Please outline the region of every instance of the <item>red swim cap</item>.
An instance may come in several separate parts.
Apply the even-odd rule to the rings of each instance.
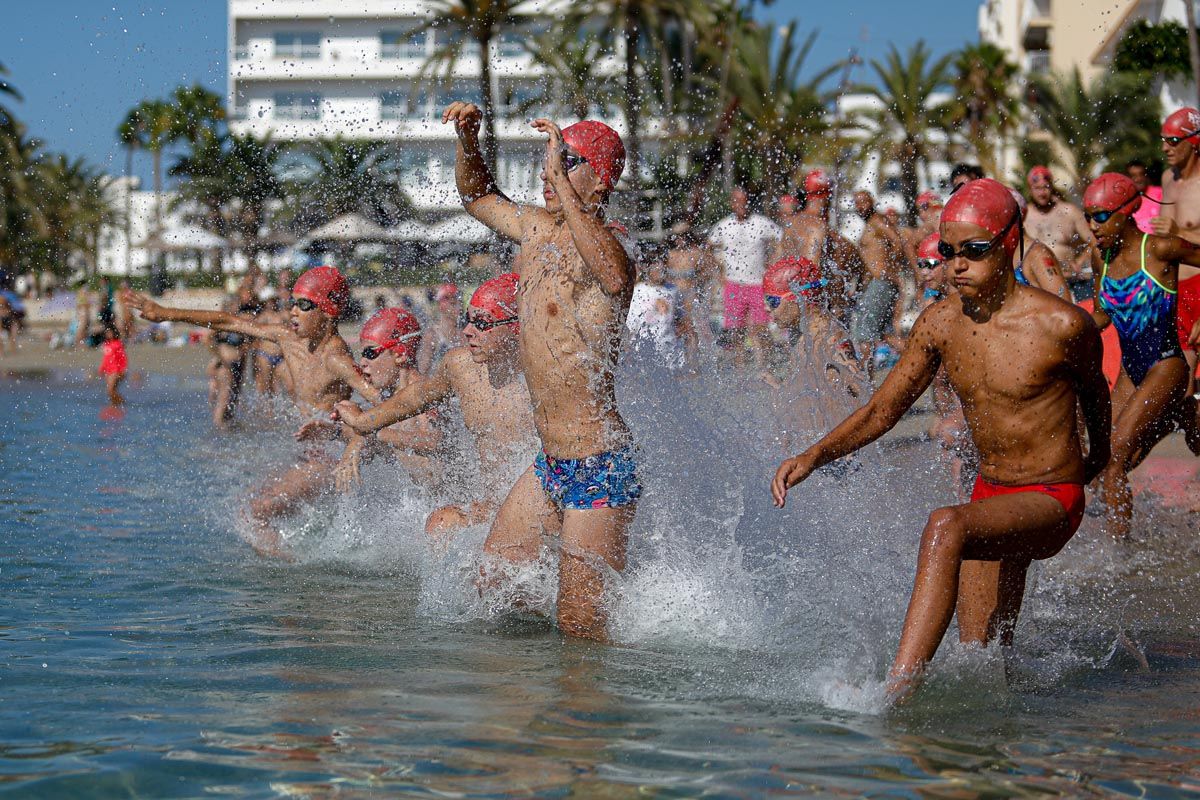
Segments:
[[[340,315],[350,297],[349,285],[345,278],[334,266],[319,266],[306,271],[296,281],[291,291],[293,297],[308,299],[327,315],[336,318]]]
[[[1049,168],[1043,165],[1038,165],[1031,168],[1027,175],[1027,183],[1032,186],[1036,178],[1041,180],[1048,184],[1053,184],[1053,177]]]
[[[785,257],[772,264],[765,273],[763,281],[763,294],[780,297],[786,300],[797,300],[797,295],[810,299],[815,299],[825,282],[821,277],[821,271],[813,262],[805,258]]]
[[[917,251],[917,257],[921,260],[935,260],[940,262],[945,261],[938,250],[938,245],[940,241],[940,235],[937,233],[933,233],[923,239],[918,246]]]
[[[1170,114],[1163,123],[1161,130],[1161,136],[1168,137],[1191,138],[1200,132],[1200,111],[1191,107],[1184,107]]]
[[[511,319],[518,315],[518,309],[516,295],[518,283],[518,275],[514,273],[508,273],[486,281],[480,286],[471,297],[469,305],[487,313],[495,320]]]
[[[1002,243],[1009,256],[1016,250],[1021,233],[1020,211],[1008,188],[993,179],[984,178],[968,182],[951,196],[941,215],[941,223],[962,222],[976,225],[990,232],[993,238],[1008,230]]]
[[[624,169],[626,155],[625,148],[618,134],[609,126],[595,120],[585,120],[566,127],[562,132],[564,142],[585,158],[594,171],[610,190],[616,185]]]
[[[936,192],[930,191],[924,191],[917,195],[915,201],[915,205],[919,208],[923,205],[930,207],[943,207],[944,204],[940,196]]]
[[[381,348],[393,350],[400,362],[411,362],[415,360],[421,339],[421,326],[416,317],[402,308],[391,307],[382,309],[370,317],[361,330],[359,338],[360,343],[369,343]]]
[[[1083,208],[1095,208],[1111,212],[1120,211],[1130,216],[1142,205],[1138,189],[1131,179],[1123,174],[1110,172],[1103,174],[1089,184],[1083,196]]]
[[[805,175],[804,184],[804,191],[807,197],[828,197],[831,193],[831,184],[825,172],[820,169],[814,169]]]
[[[458,298],[458,287],[452,283],[446,283],[439,286],[436,292],[435,298],[438,303],[444,300],[452,300]]]

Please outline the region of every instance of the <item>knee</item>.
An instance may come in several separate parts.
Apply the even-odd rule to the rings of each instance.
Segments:
[[[425,525],[425,531],[427,535],[437,535],[461,529],[468,524],[468,519],[461,509],[454,506],[445,506],[437,509],[428,516]]]
[[[965,530],[960,512],[954,507],[938,508],[931,513],[921,539],[921,550],[923,555],[957,555],[961,552],[965,538]]]

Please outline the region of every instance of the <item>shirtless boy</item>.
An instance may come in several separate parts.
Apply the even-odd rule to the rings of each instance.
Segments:
[[[359,469],[361,461],[382,454],[397,462],[418,485],[430,489],[434,488],[442,477],[442,432],[430,415],[421,414],[387,427],[370,439],[352,434],[335,472],[338,491],[346,491],[359,480]],[[373,314],[361,329],[359,340],[362,350],[361,372],[382,398],[388,398],[423,381],[417,366],[423,331],[417,318],[405,309],[384,307]],[[339,419],[315,419],[304,424],[296,433],[297,441],[339,440],[346,433]]]
[[[1010,644],[1030,561],[1054,556],[1080,525],[1084,508],[1083,486],[1099,474],[1109,457],[1110,410],[1107,385],[1102,375],[1099,332],[1084,311],[1052,295],[1015,284],[1011,262],[1020,236],[1018,207],[1003,184],[984,179],[971,182],[954,194],[942,214],[940,249],[959,295],[928,307],[918,319],[900,361],[869,401],[817,444],[779,466],[771,487],[776,506],[783,507],[787,491],[821,467],[862,448],[893,427],[944,365],[962,406],[980,456],[981,470],[970,503],[934,510],[922,534],[916,575],[897,654],[889,673],[889,692],[894,702],[913,691],[958,608],[960,639],[984,644],[998,633],[1003,644]],[[1077,402],[1082,408],[1090,447],[1085,457],[1077,428]]]
[[[1080,209],[1058,196],[1053,184],[1053,175],[1047,167],[1038,165],[1032,168],[1026,177],[1031,202],[1025,217],[1024,230],[1029,241],[1040,242],[1050,249],[1060,266],[1069,285],[1081,284],[1086,292],[1089,279],[1091,233]]]
[[[816,265],[824,282],[821,292],[826,295],[830,307],[844,325],[849,323],[849,307],[865,280],[866,268],[858,248],[829,225],[832,187],[823,170],[812,170],[805,176],[803,203],[797,203],[794,198],[786,197],[780,200],[779,217],[782,235],[773,260],[788,258],[804,259]]]
[[[368,411],[348,401],[337,404],[339,419],[364,437],[421,413],[454,396],[458,398],[466,428],[475,439],[482,481],[474,501],[465,505],[446,505],[432,512],[426,521],[426,532],[436,536],[494,519],[502,498],[537,449],[529,394],[521,371],[518,351],[517,276],[511,273],[486,281],[471,297],[462,334],[467,344],[448,351],[428,379],[408,386]],[[516,473],[511,475],[513,463],[521,463]]]
[[[293,288],[289,324],[265,324],[225,311],[205,311],[163,307],[141,294],[129,293],[126,301],[150,322],[174,321],[276,342],[282,347],[284,363],[294,380],[296,406],[302,415],[327,417],[337,401],[349,399],[353,390],[376,402],[381,396],[359,373],[347,345],[337,332],[336,322],[350,296],[349,285],[335,267],[316,267],[301,275]],[[297,464],[266,480],[249,507],[257,538],[250,543],[260,554],[280,555],[280,534],[272,525],[273,520],[289,513],[330,486],[334,461],[320,451],[307,451]]]
[[[561,543],[557,612],[559,628],[568,635],[606,641],[607,616],[603,605],[607,571],[625,568],[627,535],[641,493],[630,432],[616,407],[613,372],[636,274],[631,253],[604,215],[607,200],[624,167],[624,147],[614,130],[599,122],[584,121],[561,130],[549,120],[537,119],[531,125],[548,137],[543,176],[545,208],[518,205],[501,194],[484,162],[477,139],[481,113],[474,104],[454,102],[443,113],[443,123],[452,123],[457,130],[456,183],[467,212],[499,234],[521,244],[513,269],[519,276],[519,356],[527,382],[542,452],[516,483],[502,505],[484,547],[487,552],[513,562],[537,559],[543,534],[559,532]]]
[[[1175,236],[1161,236],[1141,233],[1134,215],[1142,199],[1137,187],[1125,174],[1105,173],[1090,184],[1084,195],[1084,210],[1098,245],[1093,257],[1097,300],[1093,318],[1101,328],[1113,323],[1120,337],[1122,368],[1112,395],[1115,415],[1111,460],[1103,475],[1102,496],[1108,509],[1109,534],[1119,538],[1129,535],[1132,523],[1132,500],[1127,476],[1160,440],[1182,423],[1189,443],[1197,440],[1195,400],[1186,394],[1188,382],[1187,368],[1176,327],[1176,304],[1181,262],[1200,266],[1200,247]],[[1187,338],[1192,342],[1200,338],[1200,322],[1195,323]]]
[[[1180,109],[1168,116],[1161,127],[1162,147],[1168,167],[1162,178],[1162,214],[1149,220],[1155,235],[1176,236],[1200,245],[1200,110],[1188,107]],[[1196,392],[1195,375],[1197,364],[1197,345],[1187,342],[1192,327],[1200,317],[1200,269],[1182,264],[1179,269],[1177,332],[1189,370],[1188,395]]]
[[[874,352],[877,345],[886,339],[895,342],[896,322],[902,285],[902,276],[907,267],[904,241],[900,230],[876,211],[874,200],[869,192],[861,191],[854,194],[855,211],[866,224],[859,245],[870,280],[858,299],[857,315],[854,326],[854,340],[864,345],[862,354],[869,374],[873,374]]]

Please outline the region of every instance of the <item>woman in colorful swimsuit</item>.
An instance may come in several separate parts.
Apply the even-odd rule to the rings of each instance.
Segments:
[[[1112,323],[1120,336],[1123,368],[1113,391],[1114,424],[1111,460],[1102,475],[1102,498],[1107,507],[1110,533],[1117,537],[1127,536],[1131,529],[1132,499],[1127,477],[1156,444],[1180,424],[1191,439],[1195,434],[1195,402],[1186,396],[1187,368],[1176,332],[1176,306],[1179,262],[1200,265],[1200,248],[1178,237],[1144,234],[1137,227],[1134,215],[1142,199],[1134,183],[1125,175],[1107,172],[1091,183],[1084,194],[1084,212],[1098,246],[1092,253],[1097,302],[1093,317],[1101,329]],[[1193,342],[1200,334],[1200,322],[1192,331]]]

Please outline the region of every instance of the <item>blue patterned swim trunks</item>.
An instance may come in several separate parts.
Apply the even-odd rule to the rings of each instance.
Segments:
[[[634,504],[641,495],[642,487],[638,480],[633,448],[627,447],[620,450],[605,452],[579,459],[560,459],[548,456],[543,450],[534,461],[535,472],[550,500],[560,508],[580,510],[623,507]]]

